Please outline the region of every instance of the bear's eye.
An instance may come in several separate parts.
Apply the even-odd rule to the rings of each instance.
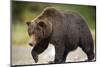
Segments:
[[[33,34],[36,32],[32,31],[32,35]]]
[[[32,32],[28,32],[28,33],[30,37],[33,33],[34,35],[34,31],[30,31]]]
[[[46,25],[43,21],[39,21],[41,22],[38,22],[38,25],[41,27],[46,27]]]

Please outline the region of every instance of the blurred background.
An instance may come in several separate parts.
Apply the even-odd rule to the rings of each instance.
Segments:
[[[95,44],[96,27],[96,8],[95,6],[81,5],[64,4],[50,3],[46,3],[32,2],[16,1],[11,1],[11,17],[12,23],[11,21],[12,27],[12,64],[30,64],[34,62],[31,56],[31,52],[30,54],[32,48],[27,44],[29,39],[29,37],[27,31],[27,27],[25,22],[31,20],[32,20],[40,14],[44,8],[49,7],[54,7],[60,10],[65,11],[74,11],[80,13],[84,18],[85,16],[85,18],[90,29],[93,37],[94,43]],[[69,56],[69,58],[76,60],[80,60],[84,59],[85,56],[83,54],[79,54],[82,56],[75,56],[79,59],[72,58],[74,57]],[[51,47],[54,47],[50,45],[47,50],[46,53],[51,53],[49,52],[52,48],[53,50],[55,49]],[[78,48],[78,51],[77,49],[76,54],[80,51],[80,48]],[[46,62],[48,58],[46,58],[46,55],[44,59],[45,59],[45,60]],[[40,59],[40,63],[43,62],[44,62],[43,58],[41,62],[41,60]],[[75,55],[75,51],[74,53],[71,55]],[[42,56],[40,57],[44,58]],[[52,60],[52,55],[51,58]],[[45,52],[43,53],[45,54]]]

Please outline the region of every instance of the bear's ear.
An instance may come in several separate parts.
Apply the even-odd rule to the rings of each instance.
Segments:
[[[27,23],[26,21],[27,26],[28,26],[32,23],[28,21]]]
[[[39,26],[43,28],[47,27],[46,26],[45,22],[41,21],[37,23],[38,25]]]

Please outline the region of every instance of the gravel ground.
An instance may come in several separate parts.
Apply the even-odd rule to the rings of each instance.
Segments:
[[[36,64],[32,58],[31,53],[32,47],[28,46],[29,47],[25,46],[12,46],[12,65],[21,65],[26,64],[24,65],[31,64]],[[37,64],[48,63],[48,61],[53,61],[54,60],[55,50],[54,52],[54,48],[51,44],[48,46],[48,50],[47,48],[43,53],[39,55],[39,60]],[[87,59],[87,57],[85,53],[81,50],[82,49],[78,47],[77,49],[69,53],[67,59],[66,57],[66,62],[70,62],[83,61],[86,59]]]

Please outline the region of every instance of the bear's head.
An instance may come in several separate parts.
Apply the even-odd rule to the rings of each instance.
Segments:
[[[35,46],[36,45],[42,40],[47,38],[51,36],[53,32],[53,25],[52,27],[53,20],[52,20],[54,17],[55,12],[56,14],[55,10],[57,9],[51,8],[48,8],[44,9],[44,11],[37,17],[35,17],[37,18],[33,20],[26,23],[28,27],[28,33],[30,37],[29,45],[31,46]]]

